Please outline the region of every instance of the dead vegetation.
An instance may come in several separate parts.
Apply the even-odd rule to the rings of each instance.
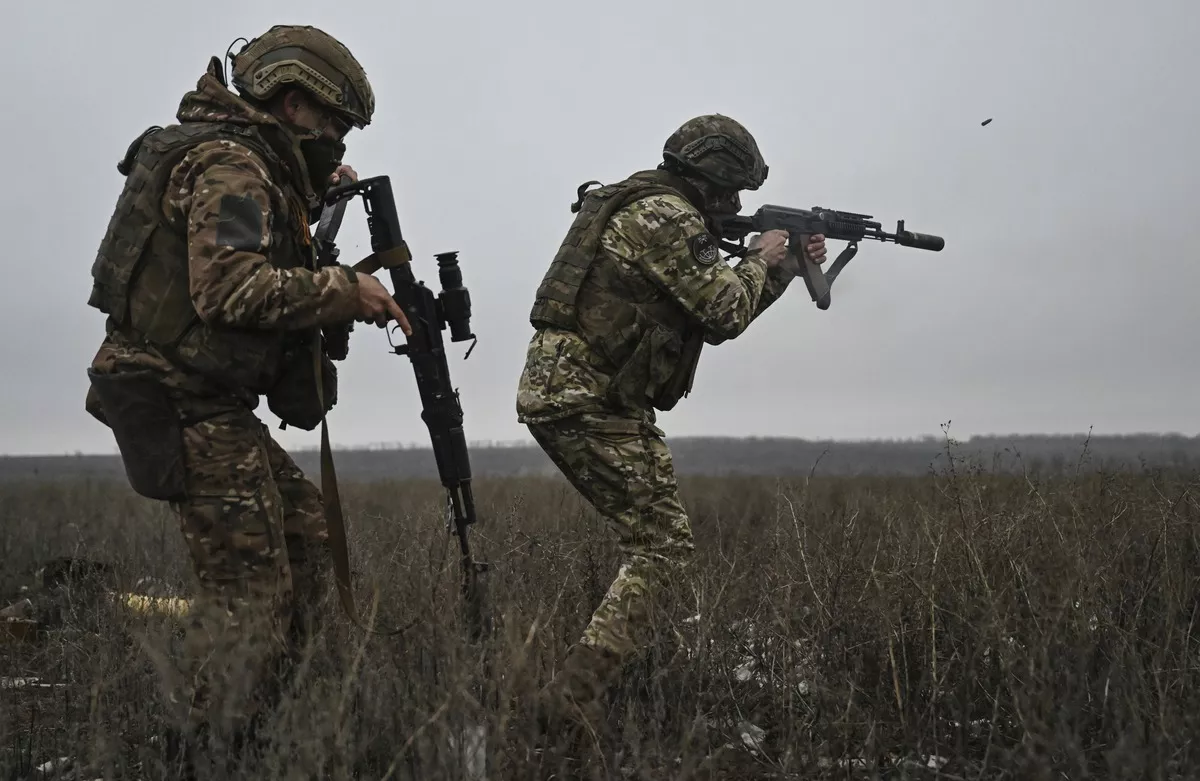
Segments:
[[[926,477],[685,479],[683,485],[699,548],[693,572],[664,605],[659,639],[617,694],[611,718],[621,744],[607,759],[614,778],[727,778],[1158,779],[1194,777],[1200,719],[1197,528],[1200,511],[1196,474],[1158,470],[1107,474],[1086,468],[1052,477],[1002,476],[957,461]],[[607,533],[569,487],[554,478],[478,481],[481,522],[472,539],[492,568],[493,641],[481,650],[463,642],[454,542],[443,533],[440,488],[429,482],[372,482],[344,486],[361,610],[379,588],[378,621],[384,628],[413,624],[400,638],[368,637],[350,627],[331,593],[327,631],[303,677],[308,688],[286,701],[271,729],[275,745],[246,778],[531,779],[537,758],[513,706],[547,679],[614,575],[614,549]],[[82,482],[6,487],[3,497],[0,594],[15,602],[37,568],[56,557],[77,557],[109,565],[102,589],[66,582],[52,596],[54,616],[35,640],[0,644],[0,779],[52,778],[65,767],[73,778],[162,778],[160,678],[173,643],[171,615],[140,613],[111,593],[187,594],[187,565],[173,520],[163,507],[134,498],[120,483]],[[487,775],[475,775],[472,739],[486,735]]]

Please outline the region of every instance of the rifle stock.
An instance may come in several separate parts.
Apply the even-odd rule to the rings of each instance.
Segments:
[[[836,277],[857,252],[858,241],[867,239],[936,252],[944,248],[944,237],[907,231],[903,220],[899,220],[895,233],[888,233],[869,215],[816,207],[810,210],[774,205],[763,205],[752,215],[737,215],[722,219],[717,223],[721,239],[738,240],[738,244],[721,241],[722,247],[735,256],[743,256],[748,249],[741,243],[747,235],[772,230],[786,230],[789,235],[789,243],[811,297],[819,309],[824,310],[830,306],[831,287]],[[821,234],[827,239],[849,242],[827,273],[809,259],[803,249],[807,236]]]

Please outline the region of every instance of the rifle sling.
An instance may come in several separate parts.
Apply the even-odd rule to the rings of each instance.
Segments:
[[[411,262],[411,254],[406,243],[402,241],[397,247],[373,253],[354,265],[353,269],[357,272],[372,274],[381,269],[389,269]]]
[[[323,411],[321,423],[321,491],[336,585],[341,603],[351,621],[363,631],[376,635],[393,636],[406,631],[417,623],[417,619],[398,629],[385,631],[371,629],[362,623],[356,608],[350,582],[351,577],[345,521],[342,509],[328,432],[326,415]],[[318,398],[321,409],[325,409],[321,354],[321,335],[319,329],[314,329],[314,357]],[[378,594],[378,588],[373,591]]]
[[[837,257],[829,269],[824,274],[827,286],[831,287],[834,280],[849,261],[856,255],[858,248],[858,243],[855,241],[849,244]]]

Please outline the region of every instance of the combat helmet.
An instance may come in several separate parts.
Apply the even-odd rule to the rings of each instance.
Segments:
[[[679,127],[665,142],[663,150],[664,161],[681,169],[683,173],[701,177],[724,189],[735,190],[756,190],[767,180],[768,168],[753,137],[745,127],[729,117],[719,114],[709,114],[692,118]]]
[[[320,29],[305,25],[275,25],[265,33],[246,44],[232,59],[232,82],[242,94],[261,102],[268,100],[285,86],[298,86],[309,92],[321,103],[338,113],[352,125],[361,129],[370,123],[375,107],[374,94],[363,68],[344,45]]]

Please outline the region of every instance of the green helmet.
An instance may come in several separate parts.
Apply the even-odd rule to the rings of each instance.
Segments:
[[[355,127],[362,128],[370,123],[375,106],[373,91],[363,68],[344,45],[317,27],[297,25],[275,25],[267,32],[251,41],[232,58],[232,81],[241,93],[260,101],[268,100],[285,86],[302,87],[321,103],[339,114]]]
[[[663,149],[664,161],[682,168],[684,172],[702,177],[722,188],[733,190],[756,190],[766,181],[768,168],[753,137],[745,127],[729,117],[719,114],[708,114],[689,119],[667,139]]]

